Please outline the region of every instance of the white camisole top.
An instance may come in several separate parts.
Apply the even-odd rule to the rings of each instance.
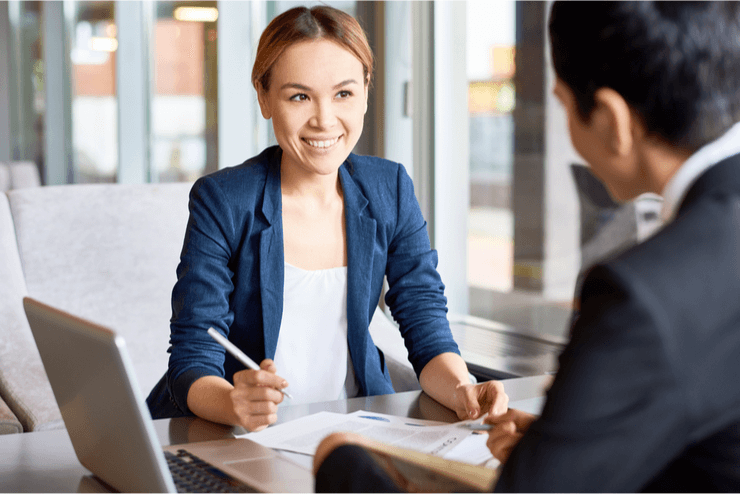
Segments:
[[[277,368],[277,374],[285,379],[289,385],[286,390],[293,396],[293,400],[283,400],[282,405],[335,400],[358,396],[359,390],[348,349],[347,336],[347,267],[311,271],[303,270],[285,262],[283,313],[274,361]]]

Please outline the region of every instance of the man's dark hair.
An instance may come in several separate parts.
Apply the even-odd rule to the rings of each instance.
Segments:
[[[601,88],[607,87],[617,91],[642,119],[649,133],[660,137],[672,145],[690,151],[694,151],[719,137],[734,123],[740,120],[740,2],[579,2],[555,1],[552,7],[549,24],[552,57],[556,74],[574,93],[581,116],[587,121],[594,107],[594,93]]]

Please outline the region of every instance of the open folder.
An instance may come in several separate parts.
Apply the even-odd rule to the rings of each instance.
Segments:
[[[396,483],[403,490],[410,492],[491,492],[498,477],[499,470],[443,458],[429,454],[406,449],[383,443],[374,442],[363,446]]]

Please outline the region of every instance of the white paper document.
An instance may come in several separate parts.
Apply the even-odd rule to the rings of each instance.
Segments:
[[[309,455],[313,455],[321,440],[333,432],[354,432],[378,441],[443,457],[473,433],[459,426],[459,423],[447,423],[401,417],[365,411],[359,411],[349,414],[321,412],[271,427],[256,433],[249,433],[246,437],[267,447]]]
[[[453,460],[466,463],[494,468],[499,466],[500,462],[495,459],[486,445],[488,434],[483,432],[472,433],[443,455],[445,459]]]

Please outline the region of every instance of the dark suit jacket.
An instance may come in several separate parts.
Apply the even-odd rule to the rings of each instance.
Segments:
[[[595,267],[585,279],[580,316],[573,329],[572,338],[559,358],[560,366],[540,418],[531,425],[506,462],[495,488],[497,492],[601,492],[672,491],[687,492],[740,491],[740,155],[721,162],[704,173],[688,191],[675,220],[653,237],[610,261]],[[395,492],[398,487],[376,467],[365,465],[370,460],[357,447],[347,446],[332,453],[320,468],[316,483],[317,491],[350,491]]]
[[[178,280],[173,290],[169,370],[146,401],[154,418],[188,414],[187,395],[192,383],[204,375],[221,376],[232,382],[233,374],[245,368],[206,334],[212,325],[257,362],[274,357],[283,310],[284,265],[280,175],[281,149],[275,145],[239,166],[225,169],[201,178],[194,184],[190,196],[190,214],[178,271]],[[347,303],[348,345],[361,395],[391,394],[393,390],[383,355],[376,347],[367,328],[378,303],[385,276],[390,284],[385,300],[399,325],[409,353],[409,359],[418,375],[430,359],[444,352],[460,353],[449,330],[444,286],[436,269],[438,253],[431,249],[425,222],[414,194],[412,181],[400,164],[374,157],[351,154],[338,171],[344,197],[348,263],[347,270]]]
[[[559,369],[542,414],[516,446],[504,467],[495,491],[617,492],[654,491],[740,491],[740,154],[711,167],[691,186],[674,220],[650,239],[610,261],[595,267],[585,280],[581,298],[581,315],[574,327],[571,340],[560,356]]]

